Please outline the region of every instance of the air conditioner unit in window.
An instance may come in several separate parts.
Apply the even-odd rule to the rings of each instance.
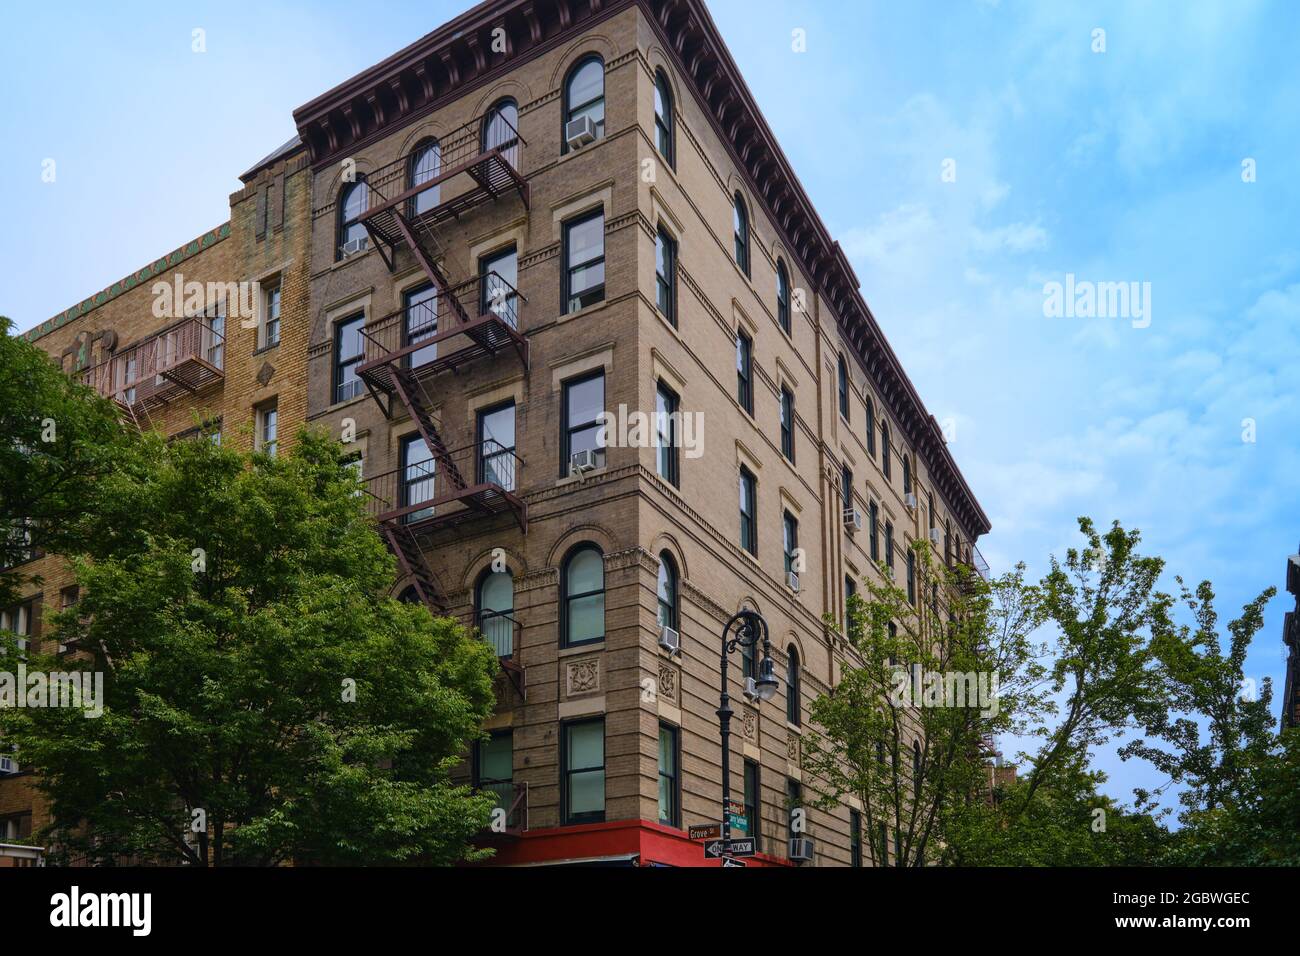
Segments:
[[[344,258],[363,251],[368,248],[368,237],[363,236],[344,242],[340,248]]]
[[[570,475],[581,474],[594,470],[598,465],[597,450],[587,449],[573,453],[570,458],[569,471]]]
[[[13,758],[0,756],[0,774],[16,774],[19,770],[18,764]]]
[[[658,645],[661,649],[671,654],[680,654],[680,636],[678,631],[668,626],[663,626],[661,629]]]
[[[909,511],[915,511],[917,504],[917,499],[915,493],[909,492],[904,495],[904,501],[905,505]]]
[[[929,537],[931,544],[936,546],[940,544],[941,538],[941,531],[937,528],[931,528],[929,531]]]
[[[577,150],[597,139],[597,130],[595,122],[588,116],[583,116],[568,122],[565,126],[565,137],[567,145],[570,149]]]
[[[796,593],[800,590],[800,581],[797,573],[793,571],[789,571],[787,574],[787,582],[789,587]]]
[[[788,859],[793,862],[811,862],[814,858],[814,841],[807,837],[795,837],[788,840]]]
[[[757,692],[755,679],[752,677],[745,678],[745,687],[743,692],[743,696],[752,703],[757,702],[759,698]]]
[[[861,531],[863,526],[863,516],[860,510],[853,508],[845,508],[843,513],[844,527],[850,532],[854,532]]]

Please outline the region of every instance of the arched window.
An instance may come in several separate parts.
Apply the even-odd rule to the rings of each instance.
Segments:
[[[416,588],[412,585],[404,589],[398,596],[398,601],[410,604],[418,604],[422,603]]]
[[[842,354],[838,358],[837,375],[839,411],[842,417],[847,421],[850,413],[849,406],[849,390],[847,366],[844,358]]]
[[[518,170],[518,109],[514,99],[506,98],[499,101],[485,114],[482,132],[482,148],[484,152],[493,149],[499,149],[504,159]]]
[[[592,121],[595,139],[603,137],[605,122],[604,75],[604,63],[598,56],[592,55],[583,59],[570,71],[564,86],[564,103],[563,112],[565,127],[574,121],[586,117]],[[568,151],[567,136],[562,129],[561,144],[562,153]]]
[[[734,251],[736,263],[748,277],[750,273],[749,234],[749,224],[746,206],[741,194],[737,191],[734,196],[733,215]]]
[[[670,167],[675,167],[675,137],[674,114],[672,93],[666,75],[661,69],[656,72],[654,96],[656,146],[660,154]]]
[[[794,726],[801,726],[801,692],[799,651],[792,643],[787,650],[788,657],[787,672],[787,721]]]
[[[668,551],[660,553],[657,589],[658,611],[658,625],[661,629],[665,627],[680,631],[679,623],[680,619],[678,599],[678,572],[674,561]]]
[[[791,335],[791,310],[789,274],[783,259],[778,259],[777,266],[777,293],[778,319],[781,326],[787,335]]]
[[[339,195],[338,202],[339,215],[338,228],[338,241],[336,251],[336,260],[343,257],[345,248],[352,250],[363,248],[368,244],[368,234],[361,220],[362,215],[368,207],[368,185],[363,178],[359,178],[354,182],[345,184]],[[347,245],[356,241],[356,247]]]
[[[874,458],[876,451],[875,424],[874,405],[870,398],[866,399],[866,427],[865,431],[868,454]]]
[[[513,653],[514,627],[513,608],[513,579],[509,570],[495,571],[489,569],[479,579],[475,596],[477,625],[484,638],[495,650],[499,658],[510,658]]]
[[[563,562],[561,578],[562,604],[562,644],[566,647],[602,641],[605,635],[605,603],[603,554],[595,544],[587,543],[575,547]]]
[[[903,490],[904,494],[908,494],[912,492],[912,481],[910,461],[910,457],[906,454],[902,456],[903,476]]]
[[[882,473],[887,480],[891,477],[891,453],[890,432],[888,422],[882,421],[881,425],[882,465]]]
[[[418,145],[411,155],[409,170],[409,187],[416,187],[437,177],[441,171],[441,145],[435,140],[427,140]],[[409,203],[409,215],[419,215],[436,207],[440,200],[440,184],[435,184],[410,198]]]

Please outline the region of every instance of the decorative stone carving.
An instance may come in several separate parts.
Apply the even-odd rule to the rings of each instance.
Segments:
[[[746,708],[743,713],[742,724],[744,738],[750,741],[757,742],[758,736],[758,716],[756,712]]]
[[[660,662],[658,674],[658,693],[660,698],[674,705],[678,703],[678,674],[676,668],[668,662]]]
[[[600,667],[598,658],[588,658],[580,660],[569,662],[567,668],[566,693],[571,696],[595,692],[600,689]]]
[[[800,737],[796,734],[790,733],[787,743],[787,758],[790,763],[796,766],[800,766]]]

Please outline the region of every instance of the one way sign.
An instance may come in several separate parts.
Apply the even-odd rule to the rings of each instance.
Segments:
[[[722,858],[724,851],[724,841],[719,839],[706,842],[703,846],[704,850],[704,854],[706,858]]]

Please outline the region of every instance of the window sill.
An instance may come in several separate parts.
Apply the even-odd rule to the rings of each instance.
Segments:
[[[607,464],[599,468],[579,475],[570,475],[556,479],[555,488],[566,487],[572,485],[579,485],[596,477],[606,474],[609,470],[609,465]]]
[[[259,356],[278,349],[281,343],[280,340],[272,344],[263,346],[256,349],[252,353],[254,357]]]
[[[608,298],[602,298],[600,301],[571,312],[564,313],[559,316],[556,321],[557,325],[573,320],[584,317],[590,314],[597,312],[607,306],[608,302]]]
[[[605,650],[605,639],[588,643],[559,648],[557,651],[557,658],[564,658],[599,651]]]

